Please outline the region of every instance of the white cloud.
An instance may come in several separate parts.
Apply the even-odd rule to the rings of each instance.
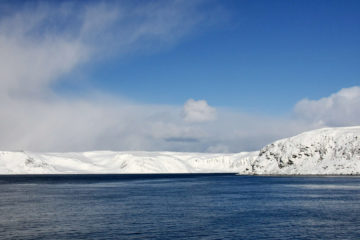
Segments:
[[[355,87],[341,89],[340,91],[329,96],[316,100],[303,99],[296,104],[294,111],[297,117],[319,126],[341,126],[356,125],[360,124],[360,87],[354,86]]]
[[[206,101],[204,100],[198,100],[198,101],[191,99],[189,99],[184,105],[183,110],[184,120],[187,122],[205,122],[212,121],[216,119],[216,109],[208,105]]]

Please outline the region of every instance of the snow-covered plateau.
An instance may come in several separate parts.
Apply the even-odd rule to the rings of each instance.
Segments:
[[[123,152],[101,151],[86,152],[66,153],[37,153],[24,151],[16,152],[6,152],[4,151],[0,153],[0,174],[44,174],[52,173],[56,174],[67,173],[71,174],[74,173],[84,174],[89,173],[213,173],[236,172],[244,172],[251,169],[251,164],[259,152],[228,154],[187,153],[177,152]]]
[[[58,153],[39,153],[24,151],[0,151],[0,174],[76,174],[99,173],[224,173],[256,174],[261,175],[335,175],[339,174],[350,175],[360,175],[360,127],[347,127],[345,128],[327,128],[306,132],[296,136],[280,140],[266,146],[259,151],[226,154],[170,152],[119,152],[105,151]]]

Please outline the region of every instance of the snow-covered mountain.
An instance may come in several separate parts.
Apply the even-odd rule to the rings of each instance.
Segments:
[[[103,151],[68,153],[39,153],[20,151],[16,152],[0,151],[0,174],[30,174],[53,173],[210,173],[231,172],[243,174],[256,174],[263,175],[282,174],[286,175],[329,174],[360,174],[360,127],[348,127],[346,128],[326,128],[303,133],[294,137],[283,139],[268,145],[256,152],[246,152],[231,154],[190,153],[172,152],[119,152]]]
[[[252,164],[252,172],[255,174],[300,174],[304,175],[309,174],[360,174],[360,127],[346,127],[342,128],[327,128],[306,132],[290,138],[280,140],[268,145],[261,149],[259,155]]]

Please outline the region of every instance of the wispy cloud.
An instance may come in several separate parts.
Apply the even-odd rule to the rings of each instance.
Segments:
[[[185,2],[181,1],[167,1],[145,2],[140,6],[134,6],[129,2],[92,2],[85,4],[73,2],[46,4],[42,2],[36,2],[19,7],[20,10],[13,10],[0,19],[0,46],[1,50],[0,63],[2,67],[1,80],[1,89],[7,93],[20,92],[36,92],[48,90],[50,83],[58,80],[61,75],[69,72],[80,64],[106,57],[127,53],[141,49],[151,49],[168,44],[173,44],[190,32],[196,26],[206,19],[206,15],[195,13],[200,1]]]

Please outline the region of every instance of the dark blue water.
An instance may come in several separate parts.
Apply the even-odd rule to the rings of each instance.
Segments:
[[[360,177],[269,177],[218,175],[175,175],[148,176],[94,175],[66,176],[0,176],[0,239],[360,239]]]

